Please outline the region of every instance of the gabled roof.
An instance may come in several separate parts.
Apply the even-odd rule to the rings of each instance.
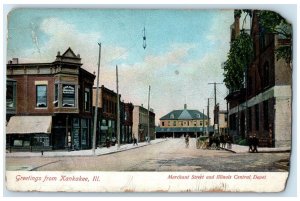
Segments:
[[[61,55],[60,56],[60,52],[58,52],[56,58],[55,62],[60,62],[73,63],[81,65],[83,65],[79,62],[81,62],[81,59],[79,53],[76,57],[76,55],[70,47]]]
[[[62,54],[62,58],[63,57],[78,58],[70,47]]]
[[[204,119],[202,118],[207,119],[207,116],[199,111],[197,110],[191,110],[186,109],[182,110],[174,110],[164,116],[159,119],[162,120],[189,120]]]

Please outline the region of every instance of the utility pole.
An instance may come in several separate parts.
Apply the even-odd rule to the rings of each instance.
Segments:
[[[218,84],[222,84],[224,83],[219,83],[213,82],[215,83],[207,83],[210,84],[214,84],[214,101],[215,99],[214,103],[215,101],[214,111],[216,111],[217,107],[216,92],[216,85]],[[219,115],[217,114],[218,115],[215,114],[216,112],[214,114],[214,132],[216,135],[215,130],[215,128],[217,121]],[[217,132],[219,132],[219,123],[218,125]]]
[[[98,43],[99,47],[99,53],[98,62],[97,79],[96,97],[95,109],[94,116],[93,135],[93,148],[92,146],[93,155],[95,156],[96,140],[97,121],[98,105],[98,100],[99,84],[99,80],[100,68],[101,52],[101,43]]]
[[[151,88],[149,84],[148,98],[148,143],[150,143],[150,92]]]
[[[120,104],[119,93],[118,78],[118,67],[116,64],[116,79],[117,95],[117,141],[118,139],[117,143],[118,143],[117,147],[119,150],[120,146]]]
[[[210,99],[211,99],[213,98],[208,98],[207,112],[207,120],[208,118],[207,122],[208,120],[207,127],[207,136],[209,136],[209,111]]]
[[[202,117],[202,121],[203,125],[202,123],[203,134],[204,136],[204,125],[205,127],[204,123],[205,119],[204,118],[204,108],[203,110]]]

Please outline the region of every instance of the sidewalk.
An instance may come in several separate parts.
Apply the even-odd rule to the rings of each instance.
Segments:
[[[289,147],[271,148],[265,147],[258,147],[257,150],[258,148],[258,153],[262,153],[279,152],[290,152],[291,150],[291,148]],[[235,144],[232,144],[232,148],[230,149],[226,148],[228,147],[226,146],[225,150],[230,151],[234,153],[248,153],[249,147],[247,146],[243,146]]]
[[[138,143],[138,146],[133,146],[133,143],[129,144],[121,145],[119,149],[118,149],[117,145],[109,147],[110,148],[105,147],[97,148],[95,151],[95,155],[99,156],[100,155],[104,155],[119,152],[128,150],[142,147],[155,144],[160,143],[167,140],[168,139],[157,139],[155,140],[151,140],[149,145],[149,143],[148,142],[144,142]],[[93,154],[92,150],[90,149],[88,150],[68,151],[44,151],[43,153],[43,157],[57,157],[76,156],[92,156]],[[42,156],[41,152],[14,152],[10,153],[6,153],[6,157],[38,157]]]

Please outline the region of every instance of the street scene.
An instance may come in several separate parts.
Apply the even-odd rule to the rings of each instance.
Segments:
[[[8,16],[8,34],[6,78],[6,171],[91,171],[184,172],[289,172],[292,134],[291,130],[292,118],[292,25],[284,18],[284,14],[266,10],[125,10],[78,9],[35,9],[26,8],[12,10]]]
[[[289,153],[285,150],[280,150],[276,152],[249,153],[242,150],[238,153],[234,153],[230,151],[222,150],[197,149],[195,139],[191,139],[190,146],[186,149],[184,139],[167,139],[157,143],[137,148],[110,154],[105,154],[97,156],[96,161],[94,157],[82,155],[78,156],[80,153],[76,156],[40,156],[26,157],[22,156],[16,157],[7,157],[7,163],[6,170],[51,171],[67,171],[71,169],[74,171],[161,171],[208,172],[218,172],[222,171],[235,172],[243,171],[250,172],[256,171],[261,172],[265,171],[276,172],[288,171]],[[134,147],[130,143],[130,148]]]

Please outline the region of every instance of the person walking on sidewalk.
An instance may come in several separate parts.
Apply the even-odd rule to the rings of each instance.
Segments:
[[[251,135],[249,137],[248,135],[247,141],[249,148],[248,152],[253,152],[253,139]]]
[[[255,133],[252,140],[253,147],[253,151],[251,152],[256,152],[257,153],[258,152],[257,147],[259,143],[259,139],[255,136],[257,135]]]
[[[187,134],[185,138],[186,148],[190,147],[189,146],[189,135]]]
[[[138,146],[136,137],[134,137],[133,140],[133,146],[137,145]]]

